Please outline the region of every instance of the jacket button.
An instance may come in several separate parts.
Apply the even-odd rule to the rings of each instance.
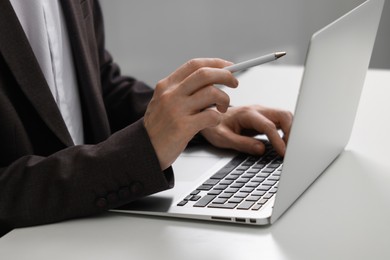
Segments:
[[[131,193],[135,195],[139,195],[143,192],[144,188],[142,184],[139,182],[134,182],[130,184],[130,189]]]
[[[99,198],[99,200],[98,198],[95,204],[97,207],[103,209],[101,208],[106,208],[107,206],[107,199],[103,198]]]
[[[129,198],[130,194],[129,189],[127,187],[123,187],[125,188],[121,188],[118,192],[118,195],[120,199],[125,199]]]

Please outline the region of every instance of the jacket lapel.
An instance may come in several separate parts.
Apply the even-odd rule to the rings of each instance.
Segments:
[[[73,142],[52,95],[42,72],[23,30],[13,9],[12,6],[8,0],[2,0],[0,3],[1,16],[0,14],[0,53],[4,58],[18,83],[25,94],[37,111],[43,120],[47,125],[66,146],[73,145]]]

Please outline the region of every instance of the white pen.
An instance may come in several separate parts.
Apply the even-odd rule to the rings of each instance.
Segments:
[[[274,52],[276,53],[272,53],[256,58],[229,66],[223,68],[233,73],[247,69],[251,67],[257,66],[268,62],[273,61],[287,54],[285,53],[287,52]]]

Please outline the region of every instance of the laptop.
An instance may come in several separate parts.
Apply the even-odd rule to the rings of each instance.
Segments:
[[[214,221],[230,222],[253,225],[268,225],[275,222],[343,151],[350,137],[365,77],[369,64],[384,3],[384,0],[368,0],[359,6],[314,34],[311,38],[305,63],[305,67],[296,105],[291,131],[284,158],[277,155],[266,141],[267,151],[263,156],[256,157],[244,154],[228,154],[224,156],[200,156],[195,163],[191,157],[185,159],[180,171],[176,173],[176,183],[173,189],[154,194],[111,211],[117,212]],[[209,170],[187,177],[185,167],[197,168],[199,163],[210,165]]]

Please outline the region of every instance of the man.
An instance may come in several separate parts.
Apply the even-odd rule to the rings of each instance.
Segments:
[[[0,0],[0,123],[0,233],[13,228],[56,222],[67,219],[92,215],[119,206],[147,195],[173,187],[173,173],[171,165],[195,135],[202,134],[211,144],[224,148],[230,148],[254,154],[261,154],[264,150],[262,143],[249,136],[241,135],[242,131],[267,134],[277,151],[283,156],[292,118],[289,112],[256,106],[239,108],[229,108],[229,96],[212,85],[221,84],[236,88],[239,82],[230,72],[220,69],[232,63],[219,59],[197,59],[189,61],[157,84],[155,91],[136,79],[122,76],[118,68],[105,48],[102,16],[99,4],[94,0],[38,0],[34,1]],[[277,131],[280,127],[285,134],[282,140]]]

